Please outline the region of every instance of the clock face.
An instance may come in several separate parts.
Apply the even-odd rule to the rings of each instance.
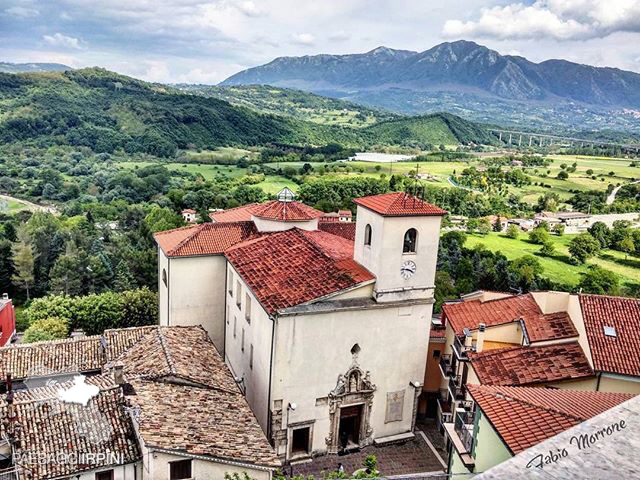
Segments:
[[[401,276],[405,279],[409,279],[416,271],[416,263],[410,260],[409,261],[405,261],[402,265],[400,270]]]

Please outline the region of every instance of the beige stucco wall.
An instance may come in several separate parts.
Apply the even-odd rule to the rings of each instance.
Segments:
[[[409,382],[421,383],[424,377],[432,304],[411,306],[413,307],[340,311],[315,315],[303,315],[278,318],[276,328],[276,344],[272,400],[283,400],[283,422],[286,426],[286,406],[290,403],[296,403],[297,409],[289,412],[289,424],[314,420],[312,446],[315,452],[327,451],[325,439],[329,433],[329,407],[326,403],[316,406],[316,400],[327,396],[335,388],[339,375],[346,373],[353,363],[351,349],[356,342],[361,349],[356,361],[364,371],[369,371],[371,380],[376,386],[371,415],[371,424],[374,439],[410,431],[416,389]],[[402,420],[385,423],[387,392],[404,392]]]
[[[246,284],[231,265],[227,265],[230,274],[226,277],[234,282],[224,290],[227,300],[225,358],[235,377],[244,379],[247,400],[264,432],[267,433],[268,417],[268,401],[273,323]],[[246,299],[247,292],[251,300],[251,323],[247,322],[246,317],[247,306]],[[236,281],[240,281],[241,306],[237,305],[238,293]],[[254,349],[253,356],[253,366],[250,365],[252,344]],[[242,351],[242,333],[244,329],[244,351]],[[233,287],[233,296],[228,290]],[[235,323],[235,337],[234,334],[234,321]]]
[[[567,380],[558,382],[551,382],[544,385],[562,389],[578,390],[583,391],[596,391],[597,379],[594,375],[591,377],[571,380]],[[542,384],[537,386],[543,386]]]
[[[318,218],[306,221],[288,221],[288,222],[269,220],[252,216],[251,218],[259,232],[267,232],[282,231],[294,228],[298,228],[310,231],[317,230],[318,226]]]
[[[252,479],[259,480],[271,480],[271,472],[250,467],[230,465],[196,458],[192,460],[192,475],[195,480],[223,480],[225,473],[239,473],[246,472]],[[188,458],[182,456],[164,453],[165,452],[153,452],[144,458],[148,460],[141,480],[167,480],[169,477],[169,462],[184,460]]]
[[[408,289],[401,293],[383,295],[379,300],[386,301],[399,300],[407,298],[424,298],[424,290],[411,291],[411,289],[433,288],[434,284],[441,217],[437,216],[413,217],[384,217],[358,205],[357,211],[356,230],[354,249],[354,258],[377,277],[375,290],[379,292]],[[403,241],[405,233],[409,228],[415,228],[417,232],[417,246],[416,253],[403,253]],[[403,279],[400,272],[401,265],[409,259],[417,264],[416,273],[408,279]],[[363,245],[366,224],[372,225],[372,240],[370,246]]]
[[[114,467],[91,470],[80,474],[74,474],[71,478],[75,480],[95,480],[95,474],[113,469],[113,480],[133,480],[136,478],[141,479],[140,474],[142,470],[142,465],[139,463],[133,463],[131,464],[118,466]]]
[[[472,455],[475,461],[474,472],[483,472],[492,467],[512,457],[512,455],[483,412],[479,410],[479,418],[476,425],[475,436],[475,443]]]
[[[165,258],[162,252],[159,259],[160,319],[160,325],[202,325],[221,354],[224,354],[224,328],[226,259],[221,255]],[[168,287],[162,281],[162,272],[165,267],[167,269]]]
[[[598,390],[604,392],[612,392],[625,393],[640,394],[640,378],[634,377],[627,377],[602,374]]]

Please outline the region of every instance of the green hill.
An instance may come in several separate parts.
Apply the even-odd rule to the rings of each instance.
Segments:
[[[243,106],[264,113],[283,115],[320,124],[349,126],[358,128],[368,126],[386,120],[400,117],[391,113],[366,107],[346,101],[322,96],[295,89],[291,89],[260,85],[234,86],[216,86],[181,84],[175,87],[184,92],[212,97],[227,101],[234,105]]]
[[[86,146],[97,152],[123,151],[127,153],[141,152],[164,157],[173,156],[180,149],[211,149],[223,146],[249,146],[273,144],[322,145],[333,143],[360,148],[379,144],[419,146],[428,144],[491,143],[491,136],[483,127],[449,114],[437,114],[420,117],[400,117],[357,128],[358,121],[347,122],[343,125],[304,120],[311,117],[309,109],[319,112],[323,107],[326,111],[342,106],[342,102],[304,94],[293,93],[280,89],[271,94],[265,89],[254,95],[250,89],[248,95],[261,100],[251,105],[262,112],[206,96],[181,93],[172,87],[145,82],[97,68],[60,72],[13,74],[0,73],[0,144],[46,147],[54,145]],[[375,111],[345,105],[348,118],[360,116],[370,124]],[[274,115],[263,111],[276,111],[283,94],[290,100],[280,109],[289,111],[286,115]]]
[[[196,148],[211,148],[230,145],[263,145],[271,142],[320,145],[335,142],[351,145],[360,144],[360,139],[352,129],[334,126],[324,126],[277,116],[263,114],[213,98],[176,93],[166,86],[147,83],[101,69],[94,68],[64,72],[29,74],[0,74],[0,144],[19,143],[39,146],[64,145],[87,146],[98,152],[110,152],[121,149],[127,152],[144,152],[160,156],[172,156],[177,149]]]
[[[437,113],[429,115],[403,118],[381,122],[369,127],[365,131],[370,137],[378,143],[399,145],[408,144],[422,145],[429,144],[434,145],[445,144],[467,144],[471,143],[482,144],[493,144],[498,140],[483,126],[463,119],[457,116],[446,113]]]

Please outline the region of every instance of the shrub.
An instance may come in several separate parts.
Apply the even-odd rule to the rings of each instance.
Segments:
[[[69,325],[66,319],[58,317],[50,317],[46,319],[41,319],[31,324],[25,332],[23,339],[23,343],[32,343],[38,341],[58,339],[67,337],[69,330]]]
[[[509,238],[513,239],[517,239],[519,235],[519,228],[514,224],[509,224],[506,230],[506,231],[505,235]]]

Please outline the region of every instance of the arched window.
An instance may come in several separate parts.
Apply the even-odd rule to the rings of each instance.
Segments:
[[[417,232],[415,228],[410,228],[412,229],[407,230],[404,236],[403,249],[403,253],[415,253],[416,251]]]
[[[372,231],[370,224],[367,224],[365,228],[364,243],[364,245],[368,245],[369,246],[371,245],[371,241]]]

